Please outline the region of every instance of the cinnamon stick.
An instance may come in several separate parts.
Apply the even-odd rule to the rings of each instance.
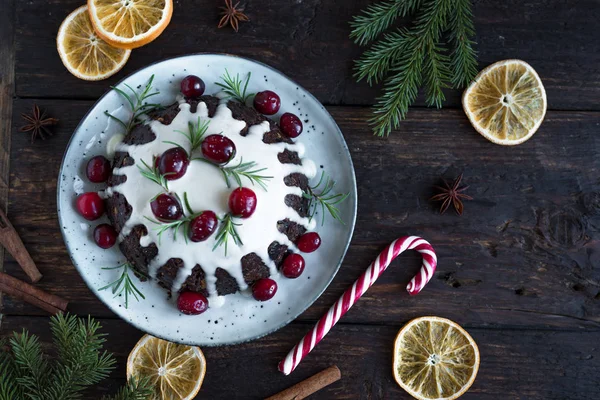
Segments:
[[[266,400],[298,400],[303,399],[331,384],[341,379],[341,372],[337,366],[332,366],[317,374],[283,391],[265,399]]]
[[[14,228],[4,213],[0,208],[0,243],[15,259],[34,284],[42,278],[42,274],[41,274]]]
[[[41,290],[29,284],[4,273],[0,271],[0,291],[17,298],[46,311],[53,314],[66,310],[68,303],[65,299]]]

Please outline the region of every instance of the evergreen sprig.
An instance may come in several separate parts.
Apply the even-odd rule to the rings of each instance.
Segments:
[[[147,113],[162,107],[162,105],[158,103],[148,103],[149,98],[159,94],[159,91],[153,89],[152,84],[154,79],[154,75],[152,75],[143,89],[140,93],[126,83],[122,84],[132,93],[130,94],[117,87],[111,86],[111,88],[121,95],[126,100],[130,107],[132,115],[129,120],[125,122],[109,113],[108,111],[105,111],[105,115],[117,122],[125,129],[125,133],[129,133],[132,128],[141,121],[141,117]]]
[[[145,300],[145,297],[141,291],[136,287],[128,271],[133,268],[130,263],[126,262],[115,267],[106,267],[101,269],[106,270],[113,270],[122,269],[121,275],[116,280],[97,290],[100,291],[106,290],[110,288],[115,297],[122,295],[125,297],[125,308],[128,308],[129,301],[129,297],[133,296],[138,302],[140,297]]]
[[[238,73],[234,78],[230,75],[227,69],[225,69],[225,74],[220,78],[224,83],[219,82],[215,82],[216,85],[222,88],[225,93],[239,102],[244,103],[254,94],[252,93],[247,93],[247,89],[251,76],[251,72],[248,72],[245,79],[240,78],[240,76]]]
[[[156,165],[156,157],[154,157],[152,162],[152,166],[148,165],[144,160],[140,160],[143,166],[144,167],[137,166],[142,176],[143,176],[162,187],[164,191],[169,191],[168,186],[168,181],[165,177],[169,175],[174,173],[161,174],[158,167]]]
[[[199,116],[196,125],[192,122],[188,122],[188,132],[185,132],[177,130],[175,131],[185,136],[189,140],[190,144],[190,150],[188,153],[189,156],[194,151],[201,146],[204,136],[210,124],[210,120],[202,120]],[[169,143],[174,144],[179,147],[182,147],[178,144],[173,142],[166,142]]]
[[[322,172],[320,179],[317,184],[313,186],[309,186],[307,191],[303,192],[303,197],[309,199],[309,209],[308,214],[310,219],[312,219],[319,208],[321,209],[322,219],[322,225],[324,224],[326,212],[325,211],[326,209],[334,219],[344,224],[344,222],[340,216],[340,211],[336,206],[348,198],[349,193],[339,194],[332,193],[335,183],[331,178],[325,175],[325,172]]]
[[[376,135],[385,136],[398,127],[401,120],[405,119],[409,107],[415,100],[421,85],[425,87],[426,101],[429,106],[441,107],[445,99],[443,90],[450,87],[459,88],[468,84],[475,77],[477,70],[476,54],[472,38],[475,34],[471,4],[471,0],[386,0],[370,6],[351,22],[353,30],[350,36],[358,45],[366,45],[381,36],[356,62],[356,77],[359,81],[364,79],[371,85],[383,80],[384,84],[383,95],[377,99],[374,109],[374,115],[370,122]],[[415,14],[412,25],[389,32],[385,32],[397,18],[403,18]]]
[[[228,245],[230,237],[237,246],[244,245],[235,227],[241,226],[242,224],[234,221],[233,216],[228,212],[220,221],[220,225],[218,231],[217,230],[216,242],[213,248],[213,251],[219,247],[224,245],[224,252],[225,256],[227,255]]]
[[[9,340],[0,340],[0,400],[76,400],[84,398],[81,392],[106,378],[116,365],[113,355],[103,350],[106,335],[99,333],[101,326],[91,318],[80,319],[72,315],[58,314],[50,319],[50,324],[57,355],[56,359],[50,360],[42,351],[38,337],[30,334],[25,330],[21,333],[14,332]],[[106,400],[145,400],[153,392],[148,379],[137,381],[131,381],[115,396],[102,398]]]
[[[267,191],[266,182],[274,177],[260,174],[268,169],[266,168],[256,168],[257,163],[253,161],[247,162],[244,163],[241,158],[240,161],[236,166],[219,167],[225,179],[228,188],[232,187],[229,178],[233,178],[240,188],[242,185],[242,177],[247,179],[254,185],[256,182],[263,190]]]
[[[190,224],[194,219],[202,214],[202,212],[194,212],[191,207],[188,199],[187,192],[184,192],[183,197],[183,203],[187,212],[181,219],[173,221],[160,221],[150,218],[144,217],[149,221],[158,226],[155,229],[157,232],[158,239],[160,244],[162,236],[166,231],[173,230],[173,240],[176,241],[179,230],[183,227],[183,231],[185,243],[187,244],[190,231]],[[175,195],[181,204],[181,198],[176,194]]]

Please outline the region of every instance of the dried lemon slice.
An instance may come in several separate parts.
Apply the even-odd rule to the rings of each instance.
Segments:
[[[173,0],[88,0],[89,11],[93,26],[100,37],[112,46],[127,49],[133,49],[144,45],[154,40],[164,31],[171,19],[173,8]]]
[[[194,398],[198,393],[203,382],[206,370],[206,361],[202,352],[198,347],[180,345],[156,338],[150,335],[144,335],[136,345],[128,357],[127,366],[127,379],[134,378],[148,377],[154,388],[153,396],[148,400],[177,399],[188,400]]]
[[[57,37],[57,49],[64,65],[72,74],[81,79],[88,80],[101,80],[112,76],[124,66],[130,55],[131,51],[112,47],[97,36],[94,31],[87,10],[87,6],[82,6],[73,11],[62,23],[59,29]]]
[[[525,142],[537,131],[545,116],[547,105],[546,93],[542,83],[536,71],[528,64],[520,60],[504,60],[491,65],[480,72],[463,94],[463,108],[471,123],[478,132],[492,142],[503,145],[515,145]]]
[[[401,329],[396,338],[394,349],[393,372],[395,378],[399,385],[415,398],[422,400],[450,400],[458,398],[467,391],[472,384],[477,374],[480,360],[478,347],[471,336],[464,329],[454,322],[444,318],[436,317],[421,317],[411,321]]]

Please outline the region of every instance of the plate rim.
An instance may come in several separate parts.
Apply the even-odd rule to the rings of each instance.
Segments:
[[[351,186],[350,191],[354,198],[354,205],[351,210],[351,220],[349,224],[349,236],[335,268],[322,290],[313,298],[297,313],[284,320],[274,328],[249,338],[212,344],[208,343],[201,344],[168,338],[149,332],[139,324],[123,317],[109,304],[93,290],[87,276],[82,272],[72,255],[71,245],[66,236],[61,208],[61,179],[65,166],[66,156],[74,141],[75,134],[79,131],[83,123],[98,105],[113,89],[107,90],[97,99],[80,120],[70,137],[63,154],[57,180],[57,191],[56,196],[58,220],[62,238],[71,262],[90,291],[112,312],[121,320],[144,333],[170,342],[193,346],[213,347],[228,346],[251,342],[271,334],[285,327],[295,320],[316,302],[329,287],[341,268],[353,237],[357,218],[358,198],[356,175],[351,153],[344,136],[336,121],[322,103],[309,91],[279,70],[265,63],[249,58],[229,53],[198,52],[165,58],[151,63],[130,73],[113,85],[117,87],[132,76],[142,72],[158,64],[182,58],[197,56],[216,56],[236,58],[259,65],[280,75],[305,92],[310,100],[320,105],[335,127],[335,132],[340,138],[349,161],[350,167]]]

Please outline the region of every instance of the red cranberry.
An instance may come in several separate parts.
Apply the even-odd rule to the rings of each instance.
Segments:
[[[189,163],[188,156],[185,150],[179,147],[175,147],[165,151],[158,160],[158,168],[161,175],[164,175],[167,180],[175,180],[181,178],[185,173]]]
[[[196,98],[201,97],[205,90],[205,84],[202,79],[194,75],[187,75],[181,82],[181,91],[185,98]]]
[[[321,239],[317,232],[309,232],[301,236],[297,241],[297,246],[300,251],[307,253],[313,252],[319,248],[321,244]]]
[[[112,225],[106,224],[100,224],[94,229],[93,236],[95,241],[98,246],[104,249],[107,249],[111,247],[116,243],[117,236],[116,232]]]
[[[107,181],[109,177],[111,172],[111,168],[110,163],[104,156],[95,156],[88,161],[86,169],[86,173],[87,177],[91,182],[95,183],[99,183]]]
[[[275,92],[268,90],[257,93],[254,99],[254,108],[259,112],[266,115],[271,115],[275,114],[279,111],[280,107],[280,98]]]
[[[265,301],[269,300],[274,297],[277,291],[277,283],[273,280],[269,278],[263,278],[255,282],[252,287],[252,293],[254,298],[259,301]]]
[[[229,207],[233,215],[237,217],[246,218],[250,217],[254,212],[256,208],[257,203],[257,199],[255,194],[250,188],[241,187],[232,191],[229,197]]]
[[[305,267],[305,259],[299,254],[294,253],[290,254],[284,259],[281,271],[285,277],[292,279],[298,278],[303,272]]]
[[[206,137],[203,141],[201,147],[202,152],[205,158],[218,164],[225,164],[235,157],[236,151],[236,147],[232,140],[222,135],[214,134]]]
[[[198,216],[193,219],[190,224],[189,229],[189,237],[191,241],[196,242],[200,242],[205,240],[212,235],[215,231],[217,227],[218,222],[216,214],[212,211],[204,211]]]
[[[88,192],[78,196],[76,202],[76,206],[79,212],[85,219],[90,220],[95,220],[99,218],[103,215],[104,211],[104,202],[100,196],[95,192]]]
[[[289,113],[284,113],[280,118],[279,124],[282,131],[285,135],[291,138],[296,138],[301,134],[303,130],[303,126],[301,121],[295,114]]]
[[[184,314],[191,315],[196,315],[200,314],[204,312],[208,309],[208,300],[205,296],[200,293],[196,292],[187,291],[179,294],[177,304],[179,311]]]
[[[159,220],[168,221],[172,221],[177,220],[181,218],[183,214],[182,208],[180,203],[176,197],[170,194],[163,193],[157,196],[151,203],[151,209],[153,213]]]

